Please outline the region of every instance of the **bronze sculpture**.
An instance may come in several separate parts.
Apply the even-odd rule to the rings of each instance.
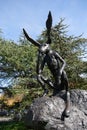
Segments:
[[[42,44],[41,44],[38,42],[29,37],[29,36],[25,30],[24,28],[23,31],[25,35],[26,38],[33,44],[39,48],[38,52],[37,69],[37,77],[38,81],[42,86],[42,87],[44,90],[43,96],[45,96],[48,92],[48,91],[45,86],[45,84],[49,85],[54,91],[53,95],[56,95],[56,93],[64,89],[65,87],[66,93],[66,104],[65,109],[63,113],[63,116],[67,117],[69,116],[70,102],[70,94],[68,90],[68,79],[65,71],[64,70],[66,64],[63,58],[55,51],[50,48],[51,41],[50,34],[51,29],[52,25],[52,19],[51,12],[49,12],[47,21],[46,22],[47,33],[48,39],[46,43]],[[44,77],[42,74],[44,67],[45,63],[47,63],[47,65],[50,71],[53,76],[54,80],[54,83],[50,80]],[[40,61],[41,57],[43,59],[41,63]],[[62,65],[61,67],[60,63],[61,61]]]

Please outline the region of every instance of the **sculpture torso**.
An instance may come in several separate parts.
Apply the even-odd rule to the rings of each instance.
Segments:
[[[44,59],[45,61],[43,62],[47,63],[47,65],[53,75],[55,75],[56,71],[58,72],[60,70],[60,66],[58,58],[56,56],[56,52],[54,51],[49,51],[46,55]]]

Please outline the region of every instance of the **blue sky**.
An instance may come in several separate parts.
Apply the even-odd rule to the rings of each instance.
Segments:
[[[37,39],[45,27],[45,21],[46,21],[49,10],[51,11],[53,19],[53,25],[57,24],[59,22],[60,18],[65,18],[65,24],[69,25],[68,30],[70,35],[74,35],[77,36],[83,33],[84,33],[83,36],[87,38],[87,0],[0,0],[0,28],[1,28],[3,32],[2,37],[3,37],[8,40],[12,40],[16,42],[18,42],[20,36],[22,31],[22,28],[24,28],[27,30],[31,37],[32,37],[35,39]]]

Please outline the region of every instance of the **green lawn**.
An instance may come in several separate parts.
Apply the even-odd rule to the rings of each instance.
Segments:
[[[8,123],[0,123],[0,130],[31,130],[33,129],[28,129],[25,127],[23,122],[12,122]]]

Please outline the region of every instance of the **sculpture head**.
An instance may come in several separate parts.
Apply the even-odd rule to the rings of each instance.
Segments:
[[[45,43],[43,44],[41,44],[39,48],[39,51],[44,54],[45,53],[49,52],[50,48],[49,44]]]

